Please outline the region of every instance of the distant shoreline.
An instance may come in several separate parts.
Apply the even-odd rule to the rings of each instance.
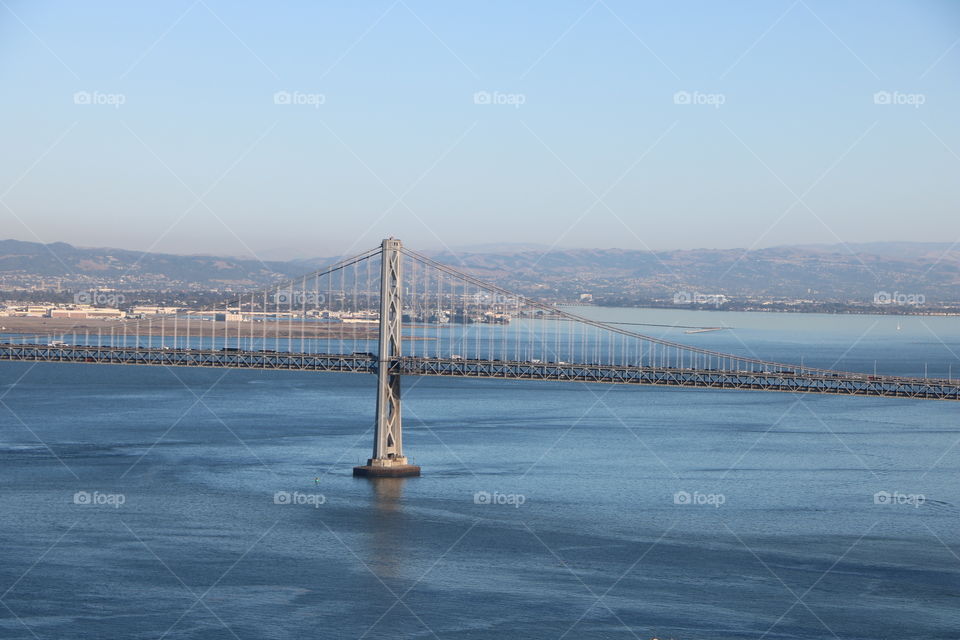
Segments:
[[[557,307],[587,307],[617,309],[648,309],[682,311],[724,312],[770,314],[779,313],[787,314],[832,315],[865,315],[899,317],[960,317],[960,308],[945,310],[903,310],[862,309],[808,308],[801,309],[740,307],[726,305],[717,307],[712,305],[688,305],[684,306],[672,305],[640,304],[619,304],[598,303],[590,305],[580,304],[568,305],[559,303]]]

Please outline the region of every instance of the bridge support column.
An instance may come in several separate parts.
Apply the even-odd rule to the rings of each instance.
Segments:
[[[402,326],[402,305],[401,242],[393,237],[382,241],[381,291],[379,347],[377,374],[378,381],[375,431],[373,457],[369,459],[366,465],[354,467],[352,475],[368,477],[404,477],[420,475],[420,467],[410,464],[402,452],[402,429],[400,375],[390,371],[392,362],[401,356]]]

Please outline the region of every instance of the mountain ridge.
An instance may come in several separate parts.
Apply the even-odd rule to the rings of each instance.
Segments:
[[[660,251],[617,249],[561,248],[548,250],[522,243],[495,245],[496,251],[422,251],[434,259],[522,293],[538,292],[563,297],[588,293],[609,296],[657,297],[680,291],[708,292],[740,297],[773,296],[818,299],[866,299],[883,290],[919,292],[930,300],[960,301],[960,247],[951,243],[891,242],[847,244],[787,245],[757,249],[683,249]],[[99,286],[155,288],[252,288],[295,277],[340,260],[338,256],[280,261],[210,255],[181,255],[110,248],[81,248],[64,242],[44,243],[0,239],[0,286],[8,288],[46,279],[60,281],[63,286]]]

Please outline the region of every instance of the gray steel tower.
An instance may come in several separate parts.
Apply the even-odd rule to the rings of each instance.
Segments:
[[[402,452],[402,430],[400,374],[391,372],[391,364],[401,356],[403,307],[401,294],[402,280],[401,240],[389,238],[382,241],[382,255],[380,295],[379,346],[377,373],[378,386],[377,391],[376,419],[373,456],[366,465],[354,467],[354,476],[387,477],[420,476],[420,467],[409,464]]]

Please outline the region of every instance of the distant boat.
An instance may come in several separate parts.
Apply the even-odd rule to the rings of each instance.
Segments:
[[[901,324],[899,320],[897,323],[897,327],[896,329],[897,331],[901,331]]]

